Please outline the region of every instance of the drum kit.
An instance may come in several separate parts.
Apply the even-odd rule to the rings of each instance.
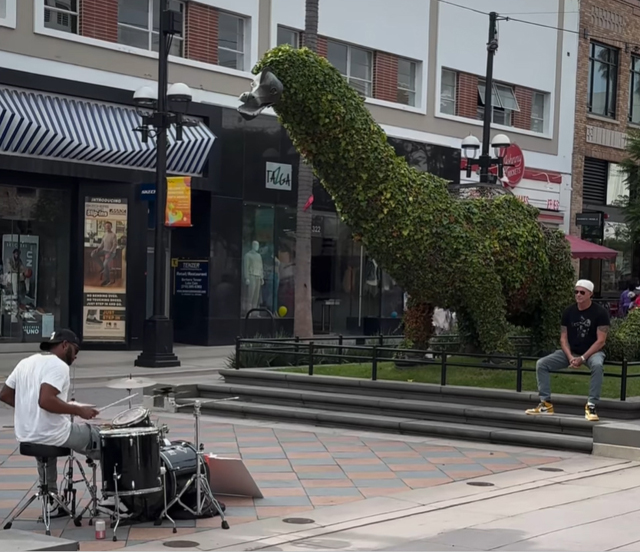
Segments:
[[[209,468],[205,458],[204,446],[200,441],[201,400],[189,400],[180,406],[193,406],[195,445],[185,441],[171,441],[166,438],[168,431],[167,425],[158,427],[153,423],[148,408],[131,406],[132,390],[153,386],[155,382],[146,378],[127,378],[106,383],[109,388],[127,390],[128,396],[117,403],[129,400],[129,408],[115,416],[109,424],[100,426],[100,465],[102,480],[102,496],[114,501],[114,511],[98,504],[96,483],[97,465],[89,459],[88,464],[93,470],[93,483],[88,481],[81,463],[74,455],[72,451],[65,464],[64,497],[75,517],[76,497],[74,483],[84,482],[90,494],[90,502],[75,520],[77,525],[86,511],[90,514],[89,524],[102,513],[109,516],[114,530],[113,540],[117,542],[117,529],[122,521],[154,521],[154,525],[161,525],[165,518],[171,522],[175,534],[176,525],[169,512],[178,507],[194,517],[220,515],[222,529],[229,529],[222,507],[213,495],[209,481]],[[82,479],[74,482],[74,465],[79,468]],[[125,505],[126,513],[121,513],[121,505]],[[234,400],[238,397],[232,398],[222,400]]]

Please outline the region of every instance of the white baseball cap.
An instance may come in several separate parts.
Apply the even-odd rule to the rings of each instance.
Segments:
[[[580,287],[586,289],[590,292],[593,292],[594,288],[594,284],[592,281],[585,279],[579,279],[575,285],[576,288]]]

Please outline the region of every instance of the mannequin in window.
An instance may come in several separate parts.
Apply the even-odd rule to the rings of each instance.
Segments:
[[[244,261],[244,272],[245,284],[248,288],[247,293],[247,304],[249,310],[259,306],[260,296],[260,292],[264,282],[264,274],[262,257],[259,252],[259,242],[253,241],[249,252],[245,254]]]

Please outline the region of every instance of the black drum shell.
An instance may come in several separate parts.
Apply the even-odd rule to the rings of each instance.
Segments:
[[[116,485],[114,479],[114,469],[120,476],[117,482],[118,495],[126,495],[145,494],[156,491],[163,486],[160,474],[160,431],[156,428],[125,428],[105,431],[101,432],[101,464],[103,493],[107,496],[115,495]]]

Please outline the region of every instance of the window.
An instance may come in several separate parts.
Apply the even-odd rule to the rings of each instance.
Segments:
[[[124,44],[141,49],[159,51],[160,0],[118,0],[118,42]],[[183,43],[184,31],[179,34],[173,36],[170,50],[170,54],[176,56],[183,56]],[[169,0],[168,5],[170,9],[184,14],[184,3],[177,0]]]
[[[492,122],[498,124],[506,126],[513,126],[513,112],[520,111],[520,109],[512,87],[501,84],[494,84],[492,92]],[[477,115],[480,120],[484,117],[485,93],[485,83],[481,80],[478,85],[478,108]]]
[[[534,92],[532,96],[531,121],[531,130],[535,132],[544,133],[545,108],[546,98],[545,94],[538,92]]]
[[[608,171],[606,201],[606,205],[618,205],[630,195],[626,184],[626,174],[621,169],[619,164],[615,163],[608,163]]]
[[[640,57],[632,56],[631,61],[630,95],[629,93],[630,100],[629,111],[629,122],[636,124],[640,124]]]
[[[443,69],[442,74],[440,101],[440,111],[447,114],[454,115],[456,114],[456,99],[457,77],[457,73],[447,69]]]
[[[368,97],[372,97],[372,61],[373,57],[372,52],[356,47],[333,41],[328,41],[327,46],[327,54],[328,59],[357,91]]]
[[[219,15],[219,42],[218,53],[219,65],[229,68],[240,70],[245,70],[244,52],[245,50],[245,20],[237,16],[221,12]]]
[[[401,58],[398,58],[398,79],[397,102],[405,105],[414,106],[416,105],[416,83],[417,63],[413,61]]]
[[[51,29],[77,34],[78,32],[78,0],[45,0],[44,15],[44,19],[45,27]],[[2,3],[6,10],[5,2]]]
[[[300,44],[300,32],[284,27],[278,26],[277,33],[277,45],[289,44],[294,48],[299,48]]]
[[[588,112],[610,118],[615,118],[616,112],[617,79],[618,67],[618,50],[616,49],[595,43],[591,43],[590,47],[589,68],[588,93]]]

